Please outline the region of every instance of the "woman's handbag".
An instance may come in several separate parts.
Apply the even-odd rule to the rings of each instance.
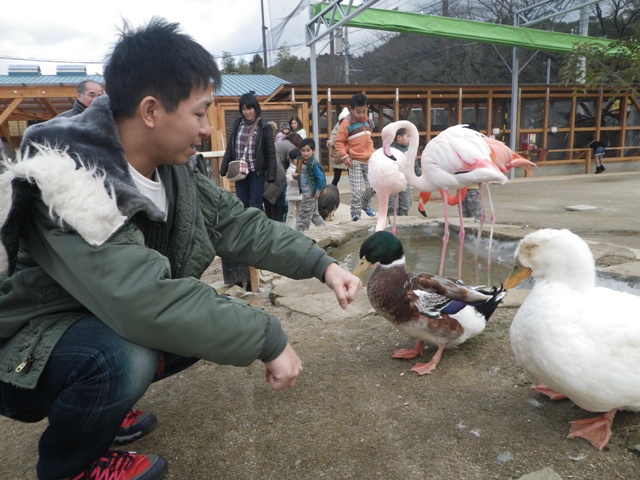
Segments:
[[[228,168],[226,176],[228,181],[233,182],[239,181],[245,179],[249,172],[248,163],[243,159],[231,161],[228,166]]]
[[[244,180],[247,176],[249,172],[248,164],[245,159],[250,139],[256,127],[259,122],[260,118],[257,118],[253,124],[249,132],[247,142],[242,158],[239,160],[234,160],[229,163],[227,172],[226,176],[228,181],[233,182]]]

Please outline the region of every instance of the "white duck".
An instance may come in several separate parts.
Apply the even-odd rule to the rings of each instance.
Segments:
[[[545,385],[535,388],[553,398],[554,391],[566,396],[578,406],[591,412],[606,412],[596,418],[573,421],[568,438],[582,437],[601,450],[609,440],[613,418],[617,410],[640,411],[640,296],[595,286],[595,264],[590,249],[582,239],[568,230],[543,229],[525,236],[515,252],[516,266],[505,283],[505,288],[512,288],[530,275],[537,280],[535,285],[514,318],[510,330],[511,346],[517,362]]]

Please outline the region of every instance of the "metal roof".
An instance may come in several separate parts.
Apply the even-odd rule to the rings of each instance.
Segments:
[[[222,74],[222,87],[216,92],[216,96],[223,96],[235,97],[239,96],[250,91],[254,91],[256,96],[270,96],[283,85],[290,83],[278,77],[271,75]],[[102,75],[87,75],[69,74],[47,75],[30,74],[22,75],[14,73],[10,75],[0,75],[0,86],[21,86],[25,87],[32,86],[61,86],[76,85],[83,80],[92,80],[99,83],[104,84],[104,79]]]
[[[22,75],[14,73],[10,75],[0,75],[0,86],[21,86],[25,87],[32,86],[42,86],[46,85],[53,86],[66,86],[71,85],[75,86],[83,80],[91,80],[100,83],[105,83],[102,75],[84,75],[72,74],[50,75],[28,74]]]
[[[239,96],[254,90],[256,96],[269,96],[282,86],[290,83],[278,77],[271,75],[224,74],[222,77],[222,87],[216,92],[216,96]]]

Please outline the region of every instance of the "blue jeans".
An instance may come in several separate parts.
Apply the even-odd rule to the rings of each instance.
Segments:
[[[246,208],[251,207],[257,208],[264,211],[263,203],[263,199],[265,176],[258,176],[255,171],[251,171],[244,180],[239,181],[235,183],[237,197],[240,198]]]
[[[168,354],[140,346],[124,339],[95,317],[88,317],[78,321],[69,328],[57,344],[34,390],[19,389],[0,381],[0,414],[22,422],[37,422],[48,416],[49,425],[39,439],[38,479],[59,479],[77,475],[108,450],[113,441],[126,414],[143,395],[152,382],[176,373],[195,363],[197,359]],[[164,372],[157,373],[160,356],[163,356]]]

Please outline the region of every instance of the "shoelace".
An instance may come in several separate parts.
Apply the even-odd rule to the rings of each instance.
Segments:
[[[125,418],[122,423],[122,427],[127,427],[133,424],[136,420],[138,416],[143,411],[138,411],[130,410],[125,417]]]
[[[110,451],[95,462],[82,476],[75,477],[73,480],[79,480],[83,479],[92,480],[123,480],[125,471],[133,465],[135,459],[128,452],[118,451]]]

